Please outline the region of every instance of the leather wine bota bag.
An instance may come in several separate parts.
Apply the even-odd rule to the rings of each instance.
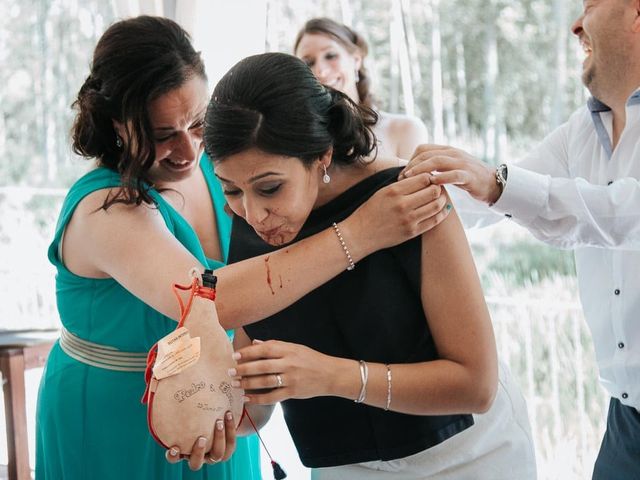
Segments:
[[[178,447],[182,454],[189,454],[197,439],[201,436],[207,438],[206,452],[211,449],[216,419],[223,419],[226,411],[232,411],[237,426],[241,420],[243,409],[243,390],[231,387],[231,379],[228,375],[228,369],[236,366],[236,362],[232,359],[233,349],[229,338],[219,322],[214,301],[216,278],[209,269],[204,272],[200,283],[200,272],[192,271],[193,281],[191,286],[173,285],[181,308],[181,318],[176,330],[159,341],[149,352],[145,377],[147,386],[142,402],[147,404],[148,426],[153,437],[165,448]],[[190,291],[189,301],[184,305],[177,290]]]

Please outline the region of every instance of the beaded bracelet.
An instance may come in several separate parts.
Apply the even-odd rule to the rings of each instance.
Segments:
[[[355,268],[355,264],[342,235],[337,223],[334,222],[332,225],[335,232],[346,256],[348,261],[349,265],[346,270],[350,271]]]

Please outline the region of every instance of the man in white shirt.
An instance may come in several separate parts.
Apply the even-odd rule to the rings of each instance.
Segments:
[[[419,147],[404,174],[409,176],[422,172],[433,172],[432,183],[457,185],[478,201],[488,204],[493,212],[509,217],[526,228],[538,239],[555,246],[574,249],[582,305],[593,337],[602,383],[611,396],[607,428],[593,474],[594,479],[623,479],[640,478],[640,125],[640,0],[584,0],[584,11],[571,28],[584,47],[583,81],[593,96],[586,106],[574,113],[567,122],[549,135],[537,149],[516,165],[500,165],[496,170],[466,153],[450,147],[427,145]]]

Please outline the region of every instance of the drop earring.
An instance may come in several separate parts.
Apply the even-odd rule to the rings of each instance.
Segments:
[[[115,145],[116,143],[117,148],[120,148],[119,149],[123,147],[123,141],[121,137],[117,134],[116,135],[116,140]]]
[[[323,164],[324,174],[322,178],[323,183],[326,184],[330,183],[331,179],[327,172],[327,166]]]
[[[357,68],[355,71],[355,81],[357,84],[360,80],[359,71]]]

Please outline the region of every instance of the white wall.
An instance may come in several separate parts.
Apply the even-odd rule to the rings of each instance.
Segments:
[[[197,12],[196,18],[192,19],[193,25],[192,37],[196,48],[202,52],[210,82],[211,89],[227,70],[244,57],[255,54],[264,52],[266,31],[267,0],[196,0],[197,8],[193,11]]]

